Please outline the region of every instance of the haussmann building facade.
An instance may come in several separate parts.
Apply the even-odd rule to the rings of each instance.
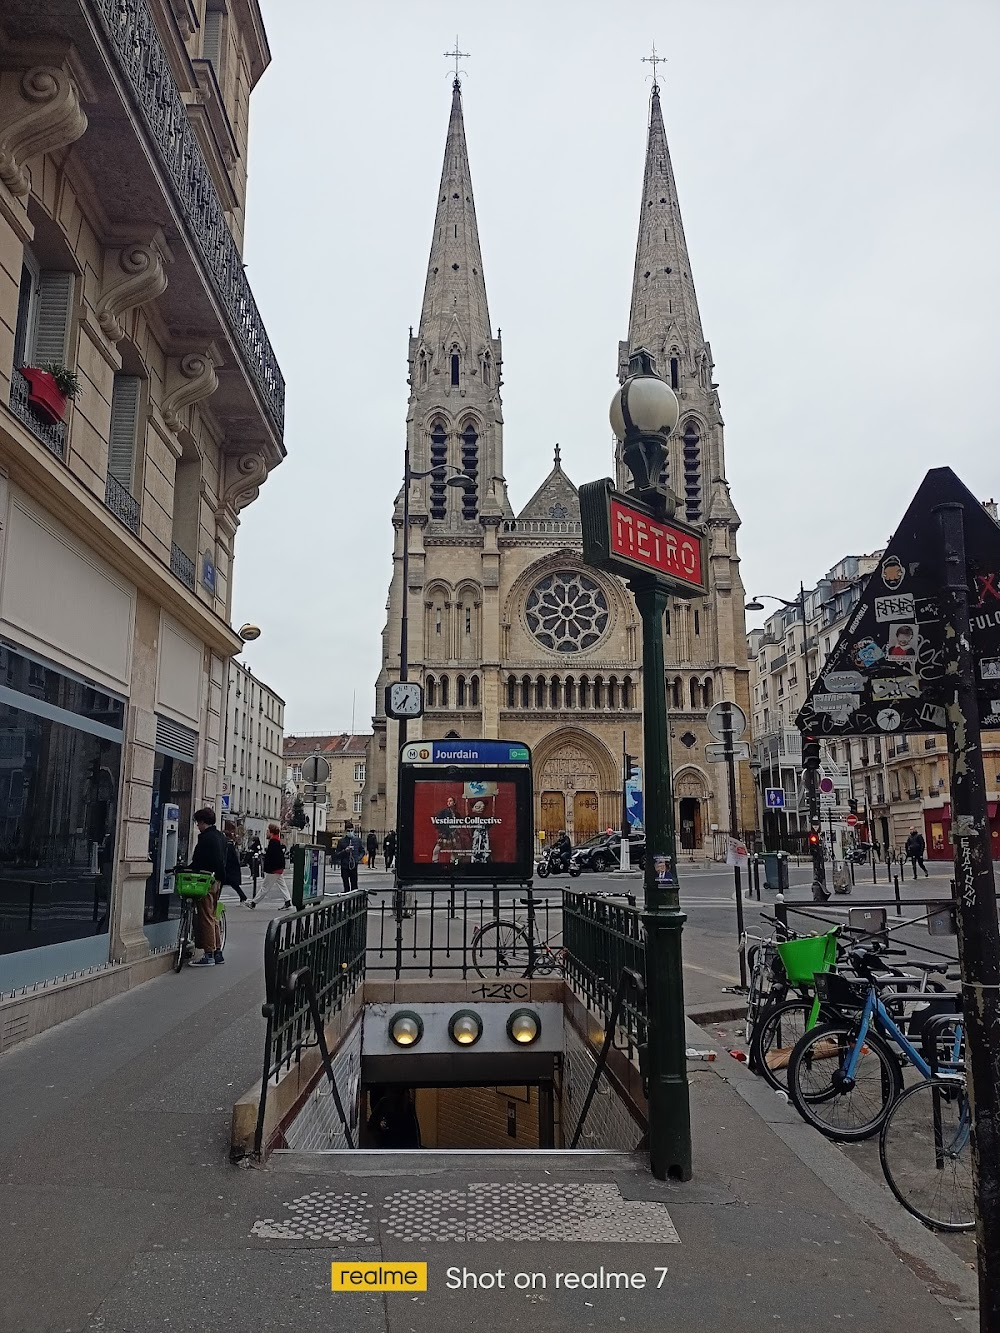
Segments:
[[[0,1045],[39,1027],[18,987],[119,962],[102,995],[123,972],[157,963],[149,955],[176,935],[176,900],[161,875],[166,860],[188,855],[193,809],[217,801],[224,667],[242,643],[230,627],[233,546],[240,514],[283,454],[283,382],[241,264],[249,95],[270,59],[256,0],[59,0],[5,0],[0,35],[0,997],[7,996]]]

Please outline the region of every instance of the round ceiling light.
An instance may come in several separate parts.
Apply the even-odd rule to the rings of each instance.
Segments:
[[[399,1011],[391,1017],[388,1028],[390,1039],[397,1045],[404,1048],[416,1045],[422,1037],[424,1028],[423,1022],[419,1015],[411,1011]]]
[[[533,1009],[521,1008],[512,1012],[507,1022],[507,1036],[518,1045],[532,1045],[540,1037],[541,1029],[541,1023],[539,1015]]]
[[[483,1034],[483,1023],[481,1017],[474,1011],[470,1009],[464,1009],[456,1012],[449,1021],[448,1030],[451,1040],[461,1046],[471,1046],[477,1043]]]

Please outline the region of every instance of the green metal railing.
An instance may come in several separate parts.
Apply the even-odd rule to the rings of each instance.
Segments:
[[[563,922],[564,970],[567,981],[591,1009],[603,1017],[606,1025],[614,1009],[622,975],[627,970],[645,978],[645,939],[639,909],[588,894],[565,891],[563,897]],[[630,987],[621,1000],[617,1023],[626,1035],[627,1053],[631,1056],[635,1047],[645,1045],[647,1023],[644,995]]]

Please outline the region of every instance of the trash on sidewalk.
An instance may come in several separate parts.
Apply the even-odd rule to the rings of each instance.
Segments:
[[[686,1058],[689,1060],[695,1060],[711,1062],[716,1060],[716,1051],[694,1048],[686,1048]]]
[[[747,1063],[747,1054],[745,1051],[738,1049],[731,1049],[729,1052],[732,1058],[742,1063]]]

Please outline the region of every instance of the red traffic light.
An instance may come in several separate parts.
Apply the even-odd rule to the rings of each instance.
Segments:
[[[816,830],[811,830],[808,835],[808,844],[810,848],[817,847],[820,841],[820,835]]]

